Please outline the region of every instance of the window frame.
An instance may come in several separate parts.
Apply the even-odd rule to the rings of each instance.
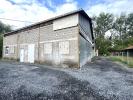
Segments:
[[[63,55],[68,54],[70,53],[70,45],[69,41],[63,41],[59,42],[59,54],[63,54],[61,55],[65,54]]]
[[[53,50],[52,46],[52,42],[47,42],[49,43],[44,43],[43,46],[43,53],[46,54],[52,54],[52,50]]]
[[[5,55],[9,55],[9,46],[5,46],[5,50],[4,53]]]

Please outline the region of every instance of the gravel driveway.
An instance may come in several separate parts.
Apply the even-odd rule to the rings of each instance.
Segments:
[[[133,69],[126,68],[112,62],[106,58],[100,57],[99,56],[96,60],[91,63],[88,63],[85,65],[80,69],[74,69],[52,68],[52,66],[40,65],[32,65],[16,63],[6,62],[0,62],[0,100],[133,100]]]

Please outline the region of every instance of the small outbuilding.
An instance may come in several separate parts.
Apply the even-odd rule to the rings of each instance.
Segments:
[[[73,66],[75,67],[79,67],[83,65],[88,61],[90,61],[93,56],[95,55],[94,45],[94,37],[92,29],[92,22],[90,17],[86,14],[84,10],[77,10],[72,12],[71,12],[52,18],[49,19],[35,24],[21,28],[8,33],[4,34],[3,45],[3,57],[5,58],[19,60],[20,62],[31,63],[35,63],[35,62],[52,64],[57,65],[67,65],[71,67]]]

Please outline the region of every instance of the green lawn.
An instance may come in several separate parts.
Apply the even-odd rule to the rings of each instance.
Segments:
[[[110,59],[113,61],[118,61],[128,65],[129,67],[133,68],[133,57],[128,57],[128,58],[124,56],[125,57],[119,56],[110,56]]]

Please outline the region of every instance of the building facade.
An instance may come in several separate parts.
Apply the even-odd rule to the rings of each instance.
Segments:
[[[19,62],[31,63],[35,63],[35,62],[51,64],[58,65],[67,65],[70,67],[79,67],[83,65],[88,61],[94,56],[94,36],[92,30],[92,25],[91,20],[88,16],[84,11],[85,10],[79,10],[68,13],[37,23],[17,30],[4,34],[3,43],[3,58],[14,59],[21,61]]]

